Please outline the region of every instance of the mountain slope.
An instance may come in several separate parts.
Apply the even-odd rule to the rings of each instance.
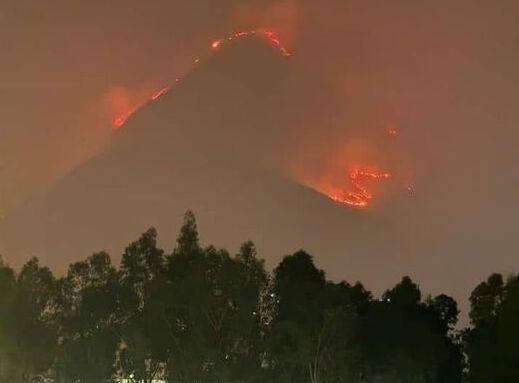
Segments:
[[[349,209],[334,203],[322,195],[288,179],[274,170],[269,161],[280,144],[284,126],[294,123],[295,117],[301,113],[294,104],[294,79],[290,61],[279,55],[273,47],[257,38],[232,43],[210,58],[156,101],[150,103],[129,118],[115,136],[110,150],[78,167],[37,200],[32,201],[0,225],[0,249],[11,263],[18,264],[34,254],[58,271],[63,271],[69,262],[85,257],[94,251],[105,249],[117,256],[127,244],[150,226],[157,226],[165,248],[172,248],[184,211],[191,208],[197,214],[203,241],[235,250],[242,241],[251,239],[258,245],[261,256],[273,263],[286,253],[303,248],[315,254],[319,265],[330,270],[331,276],[353,279],[366,279],[373,267],[380,267],[380,249],[389,258],[404,251],[401,237],[392,221],[383,215]],[[377,281],[376,286],[385,286],[403,272],[396,268],[388,271],[387,278]]]

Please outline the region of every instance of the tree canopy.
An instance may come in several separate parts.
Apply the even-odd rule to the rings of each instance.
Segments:
[[[158,247],[158,232],[152,227],[124,250],[118,267],[106,252],[100,252],[71,265],[65,275],[58,277],[33,257],[17,272],[0,259],[0,382],[26,383],[42,376],[58,382],[98,383],[124,379],[128,382],[211,383],[361,383],[462,383],[502,383],[519,381],[519,276],[512,276],[505,280],[500,274],[493,274],[474,289],[471,296],[470,327],[462,330],[456,328],[459,313],[457,302],[448,295],[424,296],[417,283],[408,276],[377,298],[359,282],[333,281],[315,264],[313,256],[302,250],[285,256],[270,273],[252,242],[246,240],[236,254],[210,246],[201,246],[195,215],[188,210],[172,251],[168,252]]]

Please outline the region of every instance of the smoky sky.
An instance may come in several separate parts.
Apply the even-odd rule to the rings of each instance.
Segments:
[[[193,56],[215,36],[226,34],[240,27],[258,23],[269,5],[264,2],[215,1],[118,1],[110,2],[98,1],[75,3],[59,0],[46,4],[36,1],[7,1],[0,3],[0,45],[2,49],[2,59],[0,65],[0,97],[1,113],[0,170],[2,177],[2,210],[8,209],[48,185],[51,181],[103,147],[113,132],[110,125],[115,114],[149,96],[149,92],[170,82],[172,77],[189,69]]]
[[[519,185],[518,152],[519,49],[519,4],[513,0],[496,2],[459,0],[447,2],[385,1],[168,1],[91,1],[87,2],[6,0],[0,6],[0,177],[0,207],[5,215],[43,191],[77,165],[107,148],[115,132],[111,123],[115,116],[139,105],[155,91],[172,82],[176,76],[190,71],[194,59],[216,39],[242,29],[264,27],[274,29],[294,54],[290,64],[297,96],[289,106],[293,120],[263,148],[261,159],[287,176],[312,187],[336,180],[349,164],[361,161],[396,172],[396,191],[383,193],[373,208],[363,213],[391,223],[406,238],[400,258],[384,259],[383,249],[372,269],[372,280],[405,262],[402,272],[417,272],[419,281],[431,292],[439,288],[466,298],[469,288],[493,271],[509,273],[519,270],[516,241]],[[336,265],[354,270],[340,256],[321,262],[333,278]],[[396,140],[389,140],[386,133],[391,127],[399,131]],[[399,195],[406,185],[413,185],[412,197]],[[370,233],[361,232],[367,242]]]

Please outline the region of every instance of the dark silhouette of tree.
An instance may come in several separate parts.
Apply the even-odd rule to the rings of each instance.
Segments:
[[[20,376],[18,370],[16,347],[16,340],[15,333],[16,319],[14,315],[16,291],[16,278],[14,270],[4,263],[0,256],[0,382],[19,381]]]
[[[360,341],[360,325],[369,311],[372,299],[372,295],[358,282],[352,286],[346,282],[333,283],[329,281],[327,285],[327,305],[326,318],[333,327],[329,326],[330,330],[329,349],[326,367],[327,372],[325,382],[354,382],[363,380],[365,365],[362,345]]]
[[[419,304],[421,300],[421,293],[418,286],[412,281],[410,277],[406,276],[394,287],[390,290],[386,291],[383,296],[383,300],[391,303],[395,306],[400,308],[403,310],[414,310]]]
[[[465,349],[469,360],[469,370],[468,377],[470,382],[478,383],[486,382],[490,383],[513,382],[519,381],[519,355],[516,348],[519,343],[519,276],[512,277],[505,283],[501,274],[492,274],[486,281],[481,283],[475,288],[470,297],[471,305],[470,319],[473,327],[464,332]]]
[[[48,268],[40,266],[38,259],[32,258],[23,267],[17,278],[17,290],[14,314],[16,318],[16,340],[18,359],[18,369],[22,381],[28,381],[33,375],[45,373],[51,366],[54,360],[57,343],[57,329],[53,320],[53,315],[55,311],[56,280]]]
[[[188,210],[185,214],[184,221],[179,234],[177,238],[177,246],[175,250],[175,255],[193,255],[202,250],[199,243],[199,236],[196,221],[195,215],[192,211]]]
[[[409,382],[460,382],[462,367],[462,355],[459,346],[449,332],[457,319],[457,306],[452,306],[453,300],[445,296],[436,297],[425,302],[421,302],[421,293],[417,285],[408,277],[404,277],[400,283],[384,293],[381,300],[373,302],[365,321],[362,322],[362,343],[366,353],[366,365],[364,379],[368,381]]]
[[[96,383],[108,380],[113,374],[113,370],[119,338],[117,331],[117,319],[119,288],[117,273],[111,263],[109,255],[105,253],[97,253],[85,260],[71,265],[66,276],[59,281],[58,310],[57,314],[60,322],[60,343],[57,366],[60,377],[74,381],[78,380],[83,383]]]
[[[206,268],[204,260],[204,253],[199,244],[198,234],[195,217],[189,210],[184,217],[184,223],[177,238],[177,245],[172,254],[167,257],[167,277],[168,281],[167,292],[169,299],[167,305],[168,336],[172,344],[171,350],[168,361],[167,370],[169,378],[180,383],[194,381],[204,381],[211,366],[211,358],[209,349],[204,336],[208,331],[205,314],[207,307],[208,294],[211,294],[206,276]]]
[[[125,376],[133,376],[136,380],[148,383],[154,380],[160,373],[168,359],[170,343],[170,339],[165,336],[168,332],[168,324],[166,318],[166,267],[164,251],[157,247],[157,233],[155,229],[151,228],[141,236],[141,238],[128,246],[123,254],[119,274],[119,282],[121,286],[121,297],[119,317],[122,341],[122,349],[120,355],[120,360],[122,371]]]
[[[332,383],[361,381],[363,377],[362,368],[363,351],[359,343],[359,323],[369,310],[372,295],[359,283],[352,286],[345,282],[334,283],[326,280],[324,272],[316,268],[310,255],[301,251],[284,258],[274,272],[274,291],[278,302],[277,311],[268,334],[269,338],[271,363],[271,380],[281,382],[294,382],[307,381],[312,383],[327,382]]]
[[[431,299],[427,303],[428,305],[435,315],[439,325],[442,330],[446,333],[451,330],[453,330],[458,320],[458,316],[459,312],[458,308],[457,303],[454,299],[444,294],[440,294],[440,295]]]
[[[361,285],[327,280],[324,272],[315,266],[312,256],[302,251],[284,257],[272,273],[268,273],[252,242],[245,242],[235,256],[223,249],[201,246],[194,213],[187,211],[174,249],[169,255],[157,246],[157,231],[152,227],[124,250],[118,270],[113,266],[108,254],[101,252],[70,266],[66,275],[58,279],[34,257],[17,273],[0,259],[0,382],[26,383],[46,374],[52,375],[57,383],[98,383],[121,377],[133,383],[163,379],[170,383],[380,383],[461,383],[463,367],[467,383],[519,383],[519,275],[506,280],[499,274],[493,274],[471,293],[470,328],[460,331],[456,327],[459,312],[456,300],[444,294],[423,298],[419,286],[407,276],[377,299]]]
[[[258,301],[267,277],[262,261],[257,258],[255,249],[252,243],[247,243],[242,246],[240,253],[233,257],[226,251],[210,247],[204,250],[199,245],[195,218],[189,211],[186,216],[177,241],[177,246],[168,259],[168,270],[167,285],[168,293],[167,312],[169,327],[169,336],[172,341],[168,363],[168,374],[175,382],[190,382],[239,381],[260,365],[259,355],[253,353],[257,348],[259,328]]]
[[[326,285],[325,275],[323,271],[316,268],[310,255],[302,251],[285,257],[274,271],[274,293],[278,301],[277,312],[269,332],[271,364],[273,381],[286,382],[295,382],[310,381],[314,383],[320,381],[326,350],[326,341],[328,337],[328,324],[325,319],[326,297],[325,289]]]
[[[501,365],[503,369],[497,373],[499,382],[515,382],[519,381],[519,354],[518,350],[519,340],[519,277],[516,276],[509,279],[507,283],[502,303],[499,309],[497,332],[500,347],[499,351],[502,357]]]
[[[263,382],[263,376],[261,372],[262,354],[264,350],[261,309],[260,304],[261,297],[267,287],[268,279],[263,260],[259,259],[254,245],[251,241],[243,243],[237,255],[232,259],[227,269],[222,270],[220,277],[222,281],[221,288],[225,299],[220,301],[220,305],[226,305],[231,308],[225,321],[226,331],[224,335],[220,374],[221,379],[225,378],[230,382],[238,382],[246,380],[253,382],[255,378]]]
[[[498,311],[504,295],[505,289],[503,278],[501,274],[492,274],[488,279],[477,286],[470,296],[471,309],[469,315],[472,323],[477,326],[478,325],[490,324],[496,320]]]

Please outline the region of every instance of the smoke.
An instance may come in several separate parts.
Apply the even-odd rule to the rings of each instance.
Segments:
[[[134,89],[130,89],[124,86],[115,86],[110,88],[103,96],[103,101],[102,103],[105,110],[105,116],[107,116],[107,121],[111,121],[112,126],[116,129],[121,128],[129,116],[141,107],[153,97],[156,93],[156,88],[148,85],[142,85],[138,88]]]
[[[258,27],[267,28],[276,32],[286,45],[290,46],[294,43],[299,26],[301,4],[296,0],[282,0],[280,1],[271,1],[266,4],[250,3],[244,2],[237,5],[232,12],[231,23],[237,28],[242,28],[249,29],[252,27]]]
[[[289,0],[285,1],[228,3],[227,18],[212,30],[200,31],[198,41],[213,41],[231,31],[264,28],[272,29],[294,53],[292,78],[291,123],[278,132],[271,146],[264,154],[273,167],[299,182],[327,193],[349,187],[348,174],[354,168],[377,169],[393,173],[393,189],[404,195],[427,188],[427,176],[435,172],[434,166],[423,154],[430,142],[423,138],[429,134],[436,135],[438,143],[443,141],[441,127],[431,126],[429,112],[441,114],[448,84],[456,84],[472,58],[477,59],[478,25],[471,25],[475,20],[467,21],[465,33],[460,33],[456,29],[464,8],[460,4],[447,12],[440,6],[411,5],[404,1],[393,3],[346,3],[334,0],[324,6],[315,2]],[[109,92],[110,120],[122,119],[143,103],[158,89],[136,84],[131,88],[114,88]],[[182,61],[191,65],[193,57],[198,57],[193,48],[189,53],[181,52]],[[193,47],[202,48],[193,35]],[[396,136],[389,135],[387,131],[398,131]],[[186,39],[183,43],[184,48],[189,45]]]
[[[517,269],[514,230],[519,207],[515,201],[519,183],[517,168],[518,79],[517,26],[518,2],[511,0],[490,3],[482,0],[459,0],[455,2],[375,1],[251,0],[145,2],[133,0],[119,6],[103,1],[77,3],[60,1],[44,7],[22,0],[0,13],[7,23],[0,23],[0,39],[7,48],[0,66],[0,125],[1,197],[5,204],[14,205],[98,151],[115,133],[112,122],[138,108],[159,90],[174,83],[174,79],[192,71],[194,59],[212,51],[211,42],[237,31],[264,28],[274,30],[293,55],[287,62],[287,101],[280,108],[287,116],[269,115],[272,122],[282,118],[287,124],[277,129],[266,129],[271,136],[255,155],[279,172],[321,192],[351,191],[350,171],[353,167],[392,173],[391,179],[382,183],[365,181],[377,203],[357,217],[377,219],[401,234],[403,249],[399,257],[382,259],[401,273],[415,273],[427,290],[434,292],[434,275],[444,275],[445,290],[463,293],[491,270],[508,272]],[[475,269],[470,275],[457,275],[468,263]],[[367,223],[361,233],[372,242]]]
[[[349,189],[348,171],[359,166],[391,172],[394,176],[389,186],[385,184],[372,189],[381,199],[374,210],[384,219],[392,222],[406,240],[405,250],[395,266],[420,274],[424,285],[435,286],[431,274],[444,275],[453,290],[466,296],[466,286],[473,285],[490,270],[517,270],[507,253],[516,246],[508,234],[518,208],[511,194],[519,189],[519,174],[512,164],[518,162],[511,143],[518,139],[516,127],[519,116],[511,100],[518,100],[517,72],[513,69],[519,62],[514,43],[519,36],[513,17],[519,10],[516,2],[507,1],[491,6],[482,1],[458,1],[449,5],[403,1],[346,2],[342,1],[317,2],[301,0],[290,4],[280,15],[290,15],[283,31],[293,52],[293,121],[278,138],[283,144],[274,146],[286,173],[306,185],[325,192]],[[460,279],[456,271],[468,264],[472,265],[474,272]],[[494,253],[496,248],[502,249],[498,259],[485,256]],[[388,130],[397,130],[397,136],[388,136]],[[419,272],[425,263],[429,273]],[[270,22],[274,23],[281,18],[273,16]]]

